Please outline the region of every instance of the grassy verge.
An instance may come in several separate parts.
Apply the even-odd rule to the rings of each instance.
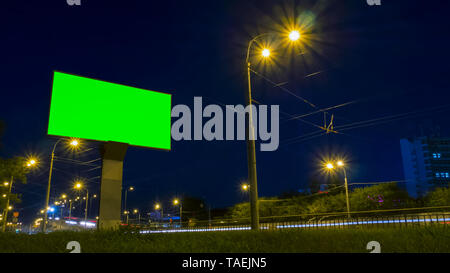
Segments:
[[[438,227],[422,227],[420,228],[396,229],[363,229],[321,230],[292,230],[255,232],[251,231],[208,232],[196,233],[146,234],[135,234],[120,232],[57,232],[46,234],[27,235],[23,234],[0,234],[0,252],[33,253],[39,252],[56,253],[67,253],[66,244],[70,241],[79,241],[82,253],[95,252],[129,252],[168,253],[172,252],[181,253],[201,253],[205,252],[234,253],[263,253],[339,253],[358,252],[367,253],[366,246],[369,241],[378,241],[381,245],[381,252],[418,253],[432,253],[441,252],[450,253],[450,228]]]

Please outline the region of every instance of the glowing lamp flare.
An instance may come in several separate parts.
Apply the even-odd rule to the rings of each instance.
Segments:
[[[289,35],[289,39],[292,41],[296,41],[300,39],[300,33],[298,31],[294,30],[295,31],[291,31]]]
[[[262,50],[262,56],[266,58],[270,56],[270,50],[266,48]]]
[[[327,163],[326,166],[327,169],[333,169],[334,167],[332,163]]]

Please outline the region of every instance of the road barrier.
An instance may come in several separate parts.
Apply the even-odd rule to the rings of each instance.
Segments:
[[[259,225],[261,230],[307,229],[319,229],[354,228],[404,228],[419,227],[435,225],[447,227],[450,225],[450,212],[445,212],[441,213],[428,213],[412,214],[394,215],[363,217],[353,216],[349,218],[340,216],[327,216],[328,219],[313,217],[307,220],[298,220],[278,222],[263,222]],[[223,220],[217,221],[213,224],[203,225],[197,224],[189,226],[189,223],[170,225],[156,225],[134,226],[142,234],[153,233],[195,232],[222,231],[250,230],[250,223],[242,223],[228,219],[227,221]]]

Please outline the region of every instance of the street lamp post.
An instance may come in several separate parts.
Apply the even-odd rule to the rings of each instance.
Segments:
[[[86,225],[88,210],[88,206],[89,192],[87,188],[86,189],[86,199],[85,214],[85,220],[84,218],[85,222],[85,227],[86,229]]]
[[[86,229],[87,226],[87,220],[88,208],[89,192],[87,187],[85,187],[86,191],[86,195],[85,200],[86,198],[85,206],[84,224]],[[77,182],[74,187],[77,190],[81,190],[83,188],[83,184],[81,182]],[[81,203],[81,198],[80,201]]]
[[[258,200],[257,177],[256,161],[255,140],[255,135],[253,123],[252,110],[252,99],[251,76],[250,50],[255,41],[264,36],[279,36],[279,33],[265,33],[256,36],[252,39],[250,41],[248,45],[246,59],[247,70],[248,90],[246,93],[246,103],[249,109],[247,118],[248,130],[246,131],[248,168],[248,177],[250,184],[250,201],[251,223],[252,230],[259,230],[259,205]],[[300,37],[300,33],[294,30],[290,32],[289,37],[290,41],[297,41]],[[262,52],[262,56],[266,58],[270,56],[270,50],[266,48]]]
[[[124,213],[126,216],[126,223],[128,226],[129,212],[128,211],[124,211]]]
[[[176,199],[174,199],[173,204],[175,205],[179,205],[180,222],[180,229],[182,225],[182,202],[181,204],[180,200]]]
[[[342,161],[338,161],[337,164],[339,166],[343,169],[344,177],[345,186],[346,194],[346,199],[347,213],[347,217],[350,218],[350,208],[349,201],[348,184],[346,172],[346,168],[344,167],[344,163]]]
[[[51,182],[53,166],[55,150],[57,146],[57,144],[63,140],[64,139],[60,139],[54,144],[53,149],[51,155],[51,157],[49,173],[48,183],[46,195],[46,199],[45,208],[47,208],[49,203],[50,193]],[[48,217],[47,209],[46,209],[44,213],[43,226],[43,230],[44,234],[46,232],[47,224],[47,215]],[[74,147],[75,147],[79,144],[77,140],[73,140],[69,143]]]
[[[125,191],[124,206],[124,211],[127,211],[127,193],[128,191],[132,191],[135,189],[133,188],[135,187],[132,186],[128,187]],[[127,225],[128,223],[128,215],[127,217]]]
[[[346,194],[346,201],[347,213],[347,217],[350,218],[350,206],[349,201],[348,184],[346,172],[343,161],[339,160],[338,162],[337,160],[337,166],[342,168],[343,170],[344,178],[344,182]],[[331,163],[327,163],[326,165],[326,169],[327,168],[330,170],[334,168],[334,165]]]
[[[161,210],[161,226],[163,223],[163,207],[159,204],[155,204],[155,210]]]
[[[138,215],[138,224],[140,224],[140,213],[138,209],[135,209],[134,208],[133,213]]]
[[[71,215],[72,205],[72,201],[70,198],[69,203],[69,220],[71,220]]]

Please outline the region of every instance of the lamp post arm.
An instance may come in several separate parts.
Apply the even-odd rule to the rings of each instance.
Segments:
[[[252,38],[249,42],[247,50],[246,60],[246,64],[249,64],[249,60],[251,47],[255,41],[264,36],[278,35],[277,33],[273,32],[270,32],[266,33],[260,34]]]

